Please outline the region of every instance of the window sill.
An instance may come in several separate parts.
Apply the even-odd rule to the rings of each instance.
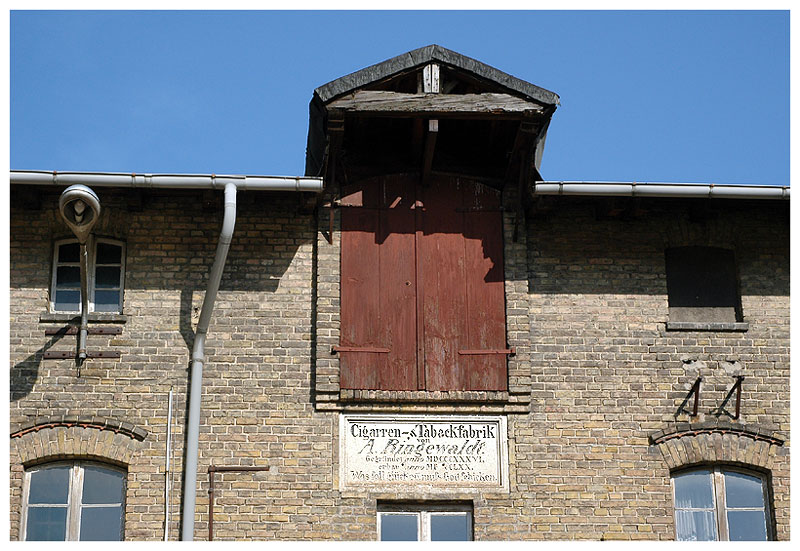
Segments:
[[[80,313],[64,312],[62,313],[45,313],[40,315],[39,323],[80,323]],[[118,323],[125,324],[128,320],[128,316],[123,314],[113,313],[99,313],[93,312],[88,314],[88,321],[98,323]]]
[[[707,331],[730,332],[745,332],[749,330],[749,323],[745,322],[666,322],[666,330],[671,331]]]

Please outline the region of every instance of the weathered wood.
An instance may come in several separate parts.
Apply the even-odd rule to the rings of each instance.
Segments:
[[[505,282],[503,260],[503,236],[500,192],[482,185],[464,181],[462,193],[462,206],[467,211],[462,214],[463,228],[465,315],[468,320],[466,336],[461,340],[459,364],[464,388],[472,390],[507,390],[506,356],[496,351],[507,351],[505,324]]]
[[[327,103],[333,98],[371,84],[392,79],[412,71],[418,71],[420,67],[430,63],[437,63],[459,74],[460,78],[472,76],[476,81],[484,86],[502,87],[511,90],[547,105],[558,105],[558,95],[489,66],[483,63],[437,45],[430,45],[403,54],[339,78],[316,89],[315,92],[322,102]]]
[[[341,343],[333,350],[346,352],[340,359],[340,382],[343,389],[415,390],[417,385],[416,363],[414,227],[411,191],[403,177],[387,176],[353,187],[343,187],[342,205],[353,207],[342,210],[341,303]]]
[[[342,208],[341,306],[340,343],[331,351],[344,352],[340,357],[340,381],[342,389],[423,390],[479,390],[506,391],[507,385],[506,357],[514,352],[506,345],[501,201],[499,191],[467,179],[433,175],[429,187],[423,187],[410,175],[385,176],[343,187]]]
[[[498,93],[470,94],[413,94],[385,91],[361,90],[330,102],[328,109],[352,114],[356,113],[390,115],[401,115],[420,114],[446,116],[483,115],[520,117],[543,113],[543,108],[539,105],[511,95]]]
[[[423,69],[423,93],[440,93],[440,73],[438,64],[428,64]]]

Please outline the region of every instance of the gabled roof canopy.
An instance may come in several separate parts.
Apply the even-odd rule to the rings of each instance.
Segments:
[[[331,160],[345,151],[350,175],[401,169],[419,169],[421,125],[431,121],[440,141],[424,138],[427,156],[422,162],[422,171],[438,170],[503,179],[511,173],[510,158],[514,167],[531,162],[537,174],[549,121],[558,104],[558,96],[554,93],[519,79],[480,62],[437,45],[429,45],[373,65],[337,79],[317,88],[311,101],[306,166],[306,175],[326,175],[326,181],[334,180],[339,160]]]
[[[339,78],[315,89],[315,94],[325,104],[345,94],[396,78],[430,63],[437,62],[456,70],[461,73],[475,77],[478,82],[482,82],[490,88],[501,88],[514,95],[549,106],[557,106],[559,98],[556,94],[510,75],[483,63],[437,45],[430,45],[406,53]]]

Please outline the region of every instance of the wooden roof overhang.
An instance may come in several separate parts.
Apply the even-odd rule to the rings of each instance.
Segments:
[[[340,78],[317,89],[311,103],[306,173],[324,176],[327,187],[383,173],[418,171],[424,176],[436,172],[476,177],[500,189],[510,182],[524,184],[531,178],[539,179],[538,168],[549,121],[558,103],[557,95],[459,54],[434,45],[416,50]]]

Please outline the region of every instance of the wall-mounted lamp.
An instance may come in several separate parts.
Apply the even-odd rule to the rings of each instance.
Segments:
[[[81,320],[78,343],[77,363],[79,367],[87,357],[86,348],[86,338],[88,331],[88,257],[86,244],[91,232],[99,217],[101,211],[99,198],[93,190],[84,185],[73,185],[64,190],[59,201],[59,209],[65,222],[75,235],[79,242],[80,246],[81,307]]]

